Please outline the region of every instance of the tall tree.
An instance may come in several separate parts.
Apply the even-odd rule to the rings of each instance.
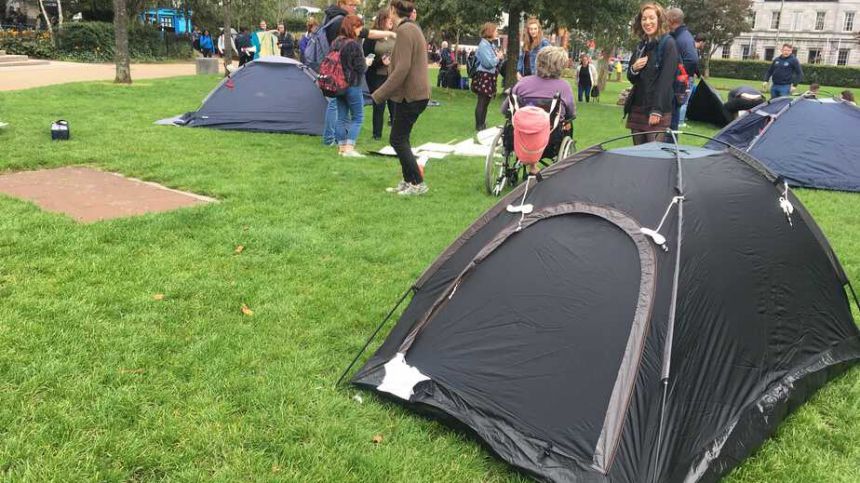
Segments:
[[[52,24],[46,10],[43,0],[38,0],[38,4],[48,32],[52,40],[53,38],[53,29]]]
[[[232,19],[231,16],[231,0],[222,0],[223,8],[223,30],[224,46],[223,59],[225,71],[228,75],[229,73],[228,67],[232,64],[233,52],[231,38],[232,38],[231,29],[232,29],[231,24]]]
[[[116,75],[115,79],[115,83],[132,84],[130,69],[130,60],[128,38],[128,16],[126,0],[113,0],[114,10],[115,52]]]
[[[722,46],[730,44],[736,36],[751,29],[750,20],[752,12],[752,0],[676,0],[676,4],[685,12],[685,22],[691,32],[704,34],[706,39],[703,51],[703,58],[699,61],[703,67],[701,71],[705,77],[709,77],[709,64],[711,56]]]

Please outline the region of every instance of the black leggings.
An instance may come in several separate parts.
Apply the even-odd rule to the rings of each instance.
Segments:
[[[400,162],[404,181],[413,184],[419,184],[423,182],[423,178],[421,174],[410,143],[410,136],[413,127],[418,118],[428,105],[428,99],[419,101],[395,103],[393,123],[389,139],[391,145],[397,154]]]
[[[486,128],[486,120],[488,108],[491,101],[493,97],[477,94],[477,102],[475,110],[475,124],[476,130],[482,130]]]

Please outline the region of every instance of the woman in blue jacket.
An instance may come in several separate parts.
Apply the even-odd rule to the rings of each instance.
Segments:
[[[532,17],[527,20],[526,28],[523,34],[523,46],[519,55],[517,65],[517,79],[530,75],[536,74],[536,64],[538,52],[545,47],[550,46],[550,42],[544,38],[541,26],[539,21],[536,17]]]
[[[495,50],[490,41],[496,40],[498,27],[495,23],[486,22],[481,29],[481,38],[476,55],[476,68],[471,80],[471,89],[477,96],[477,102],[475,112],[475,122],[476,130],[480,131],[486,128],[486,119],[488,107],[492,98],[496,96],[498,64],[503,55]]]

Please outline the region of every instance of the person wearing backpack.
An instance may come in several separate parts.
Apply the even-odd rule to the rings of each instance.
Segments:
[[[319,24],[315,17],[309,16],[306,22],[306,32],[301,38],[298,45],[299,59],[301,63],[306,64],[305,54],[305,50],[311,37],[318,28]]]
[[[339,60],[343,75],[347,85],[343,92],[334,97],[337,107],[337,122],[335,134],[339,154],[346,157],[365,157],[354,149],[359,135],[363,121],[363,98],[362,79],[365,73],[367,66],[361,45],[357,41],[359,33],[362,31],[364,23],[357,15],[351,14],[345,17],[341,24],[340,34],[331,45],[331,50],[325,61],[335,57]],[[321,73],[326,70],[321,67]]]
[[[681,62],[687,77],[685,81],[676,78],[675,87],[675,98],[673,104],[673,115],[671,125],[672,130],[677,130],[679,126],[683,124],[686,113],[685,107],[689,100],[692,86],[693,74],[698,71],[698,52],[695,45],[695,40],[684,23],[684,12],[679,8],[675,7],[667,10],[666,15],[671,35],[675,40]]]
[[[486,120],[488,107],[491,101],[495,97],[497,90],[497,83],[498,65],[503,58],[502,53],[496,51],[491,42],[498,38],[498,25],[492,22],[488,22],[482,25],[481,38],[476,55],[476,67],[471,79],[471,91],[476,94],[477,100],[475,111],[475,130],[480,131],[486,129]]]
[[[633,141],[634,145],[664,140],[664,133],[655,131],[664,131],[671,126],[674,91],[673,87],[679,57],[674,39],[667,33],[668,27],[663,9],[658,3],[644,3],[632,24],[633,33],[641,39],[631,59],[627,74],[628,79],[633,85],[624,107],[624,112],[627,117],[626,127],[634,134]]]
[[[428,189],[411,148],[410,138],[412,130],[419,117],[427,107],[431,91],[429,80],[425,38],[421,29],[410,17],[415,11],[414,3],[407,0],[393,0],[390,7],[390,14],[396,26],[397,38],[392,52],[387,80],[372,95],[374,103],[381,103],[389,99],[395,101],[394,117],[389,140],[399,158],[403,179],[396,186],[385,190],[405,196],[415,196],[425,194]]]
[[[356,14],[357,8],[360,4],[360,0],[338,0],[335,5],[330,5],[325,11],[325,17],[322,25],[310,40],[303,53],[305,57],[305,63],[314,70],[318,70],[319,64],[329,51],[329,47],[339,34],[342,22],[347,15]],[[336,145],[335,134],[335,129],[337,122],[337,103],[333,98],[329,98],[325,116],[323,139],[323,145]],[[376,30],[369,30],[363,28],[359,34],[358,39],[364,39],[369,38],[377,40],[396,37],[396,33]]]

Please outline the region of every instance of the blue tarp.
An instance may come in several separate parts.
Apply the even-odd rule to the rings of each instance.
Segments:
[[[825,99],[781,97],[755,108],[746,116],[738,119],[717,134],[714,141],[709,142],[706,147],[720,149],[724,142],[748,152],[775,173],[783,177],[791,186],[849,191],[860,191],[860,115],[860,108],[844,102]]]

